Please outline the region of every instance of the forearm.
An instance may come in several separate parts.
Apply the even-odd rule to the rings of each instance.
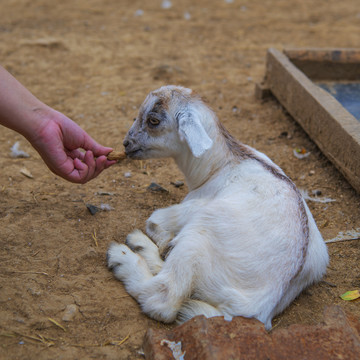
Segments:
[[[32,139],[42,125],[46,118],[46,113],[50,111],[49,107],[47,106],[39,100],[9,73],[4,68],[0,66],[0,124],[5,126],[18,132],[30,140]]]

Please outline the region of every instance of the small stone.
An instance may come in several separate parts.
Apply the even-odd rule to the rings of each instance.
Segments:
[[[102,210],[98,207],[91,204],[86,204],[86,206],[91,215],[95,215],[98,212]]]
[[[171,184],[175,186],[177,188],[181,187],[185,184],[184,183],[183,181],[174,181],[176,182],[171,182]]]
[[[166,193],[170,192],[168,190],[164,188],[160,185],[156,183],[152,182],[148,187],[147,189],[154,192],[161,192]]]
[[[15,318],[15,321],[22,324],[25,324],[25,320],[23,318],[19,317]]]
[[[68,322],[73,320],[77,313],[77,306],[74,304],[70,304],[68,305],[67,305],[64,311],[64,316],[63,314],[62,320]]]
[[[143,16],[144,15],[144,11],[142,9],[138,9],[137,11],[136,9],[134,16],[135,14],[135,17]]]
[[[186,20],[190,20],[191,18],[191,14],[189,12],[185,12],[184,15],[184,19]]]
[[[34,296],[39,296],[43,293],[42,292],[35,284],[34,286],[30,286],[28,289],[29,293]]]
[[[161,7],[164,9],[170,9],[172,6],[172,2],[169,0],[164,0],[162,3]]]

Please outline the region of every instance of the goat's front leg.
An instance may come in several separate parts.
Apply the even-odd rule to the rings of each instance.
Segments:
[[[163,209],[159,209],[153,212],[153,213],[147,221],[146,226],[146,232],[159,248],[159,254],[165,254],[170,241],[180,232],[184,225],[188,223],[191,219],[198,208],[203,206],[204,200],[195,200],[191,200],[175,205]]]
[[[171,207],[163,209],[156,210],[149,218],[146,223],[146,232],[149,236],[159,248],[159,253],[162,254],[165,252],[168,245],[171,240],[176,236],[177,230],[177,224],[175,218],[176,211],[173,208],[177,206],[177,205]]]
[[[151,273],[155,275],[160,271],[163,265],[163,260],[160,258],[159,249],[148,237],[139,230],[135,230],[127,236],[125,243],[128,247],[136,253],[140,255],[146,262],[148,266]]]

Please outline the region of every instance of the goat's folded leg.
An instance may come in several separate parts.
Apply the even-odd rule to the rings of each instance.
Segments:
[[[165,252],[169,242],[173,239],[176,234],[171,223],[167,220],[172,216],[168,216],[169,214],[168,209],[160,209],[155,211],[147,221],[146,226],[146,232],[153,242],[158,246],[159,252],[161,255]]]
[[[160,255],[166,253],[169,242],[175,237],[194,215],[194,212],[200,207],[204,206],[204,200],[194,199],[167,208],[155,210],[146,222],[146,233],[154,243],[158,246]]]
[[[136,253],[140,255],[146,262],[152,274],[155,275],[160,271],[163,265],[163,260],[160,258],[159,249],[151,240],[151,239],[144,234],[139,230],[135,230],[127,236],[125,243],[128,247]]]

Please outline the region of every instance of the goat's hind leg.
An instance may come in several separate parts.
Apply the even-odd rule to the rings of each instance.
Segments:
[[[186,271],[179,271],[182,264],[174,264],[170,265],[165,262],[163,268],[158,275],[153,276],[144,259],[139,255],[135,253],[127,246],[123,244],[112,244],[107,252],[108,266],[113,272],[115,276],[118,280],[122,281],[127,292],[138,301],[143,311],[151,317],[159,321],[170,322],[174,321],[183,300],[190,291],[192,273],[191,266],[185,266]],[[167,264],[169,268],[166,270]]]
[[[128,293],[137,300],[143,288],[145,283],[153,277],[144,259],[140,256],[132,251],[130,248],[123,244],[112,243],[109,248],[107,254],[108,267],[113,271],[115,277],[119,280],[123,282]]]
[[[147,264],[152,274],[155,275],[160,271],[163,265],[163,260],[160,258],[159,249],[152,241],[152,240],[139,230],[135,230],[127,236],[125,244],[132,250],[136,253],[143,257]]]

